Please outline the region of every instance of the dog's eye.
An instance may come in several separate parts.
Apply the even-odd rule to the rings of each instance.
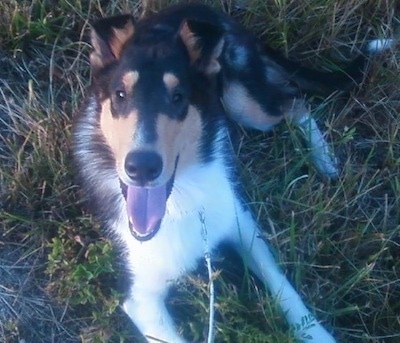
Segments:
[[[116,99],[121,101],[125,100],[126,96],[126,92],[122,90],[117,90],[115,93]]]
[[[174,104],[178,104],[182,102],[184,98],[184,96],[181,92],[177,91],[175,91],[172,96],[172,101]]]

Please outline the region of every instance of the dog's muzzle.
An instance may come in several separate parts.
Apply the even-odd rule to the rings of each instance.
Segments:
[[[177,157],[173,174],[167,183],[163,185],[154,187],[145,186],[150,182],[157,178],[160,174],[162,169],[162,162],[160,157],[153,153],[141,152],[137,152],[132,155],[128,154],[125,163],[125,169],[128,175],[137,185],[127,185],[121,181],[121,189],[126,201],[126,206],[130,229],[133,236],[137,239],[143,241],[151,239],[157,232],[160,226],[166,210],[166,204],[173,187],[178,159]]]

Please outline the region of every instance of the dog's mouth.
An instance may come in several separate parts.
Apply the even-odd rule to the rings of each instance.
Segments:
[[[139,187],[127,185],[120,180],[120,182],[122,193],[126,201],[126,206],[129,223],[129,227],[132,234],[135,238],[141,241],[145,241],[151,239],[158,232],[162,220],[165,214],[167,201],[172,191],[175,177],[176,166],[173,174],[167,183],[163,185],[155,187]]]

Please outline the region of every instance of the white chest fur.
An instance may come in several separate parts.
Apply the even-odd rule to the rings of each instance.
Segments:
[[[120,224],[118,230],[129,251],[129,266],[135,277],[135,288],[147,287],[165,288],[165,283],[176,280],[183,274],[196,268],[198,261],[204,256],[205,244],[202,231],[207,230],[207,241],[211,249],[227,236],[235,221],[235,208],[237,201],[227,175],[226,169],[221,162],[216,161],[204,167],[195,166],[187,170],[176,178],[172,192],[167,203],[167,209],[159,230],[155,236],[148,241],[140,242],[133,237],[128,228],[127,217]]]

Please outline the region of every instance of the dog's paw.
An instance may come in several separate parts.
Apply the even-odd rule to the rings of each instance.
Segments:
[[[312,153],[312,157],[315,167],[318,171],[320,173],[329,179],[334,180],[338,178],[339,176],[338,159],[330,152],[327,143],[326,146],[321,148],[325,153]]]
[[[296,122],[298,126],[301,130],[307,143],[308,147],[310,151],[312,160],[316,168],[321,174],[330,179],[337,179],[339,175],[338,161],[333,152],[330,146],[326,140],[323,133],[320,130],[315,120],[307,113],[302,117],[297,119]]]

